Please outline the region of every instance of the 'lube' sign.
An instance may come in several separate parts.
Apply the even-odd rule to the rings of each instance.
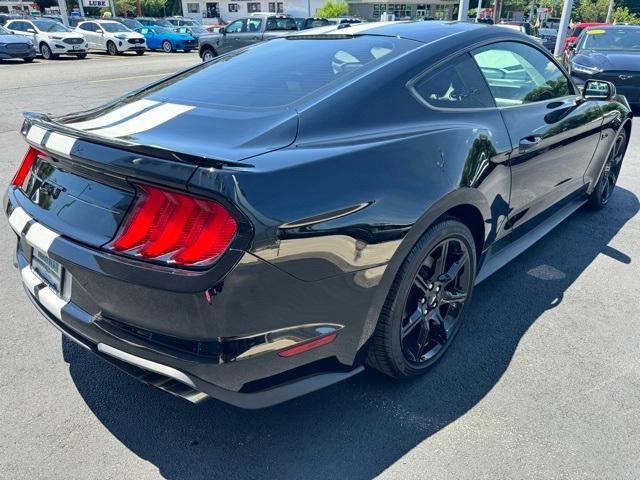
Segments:
[[[83,0],[83,6],[88,7],[96,7],[100,8],[107,7],[109,6],[108,1],[109,0]]]

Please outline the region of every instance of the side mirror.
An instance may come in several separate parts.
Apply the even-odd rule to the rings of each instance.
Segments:
[[[576,44],[574,43],[569,43],[567,49],[570,51],[574,51],[576,47]]]
[[[221,35],[226,35],[226,31],[225,27],[221,27],[220,29],[219,27],[218,33],[223,34]]]
[[[96,29],[96,33],[101,34],[102,34],[105,32],[101,29]]]
[[[27,29],[28,34],[29,33],[33,33],[34,34],[36,33],[35,29],[31,28]]]
[[[615,85],[611,82],[599,80],[590,79],[585,82],[583,89],[583,97],[587,100],[609,100],[617,94]]]

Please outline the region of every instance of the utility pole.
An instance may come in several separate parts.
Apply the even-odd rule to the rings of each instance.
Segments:
[[[58,0],[58,4],[63,23],[65,27],[69,27],[68,17],[67,12],[66,4],[66,0]]]
[[[480,14],[482,7],[482,0],[478,0],[476,16],[476,23],[480,18]]]
[[[607,24],[611,24],[612,22],[612,18],[614,6],[614,0],[610,0],[606,21]]]
[[[494,7],[493,20],[495,24],[500,23],[501,12],[502,6],[502,0],[495,0]]]
[[[564,49],[564,45],[566,38],[573,5],[573,0],[564,0],[564,3],[560,23],[558,30],[558,34],[554,51],[554,55],[559,58],[562,54]]]
[[[470,0],[460,0],[458,14],[458,21],[462,21],[464,22],[468,21],[468,13]]]
[[[78,3],[80,15],[81,17],[85,17],[83,4],[83,0],[78,0]]]

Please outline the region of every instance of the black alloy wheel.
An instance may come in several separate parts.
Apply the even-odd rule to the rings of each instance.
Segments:
[[[417,364],[425,363],[436,357],[446,346],[457,330],[461,313],[471,288],[470,267],[470,256],[467,248],[462,240],[455,238],[447,238],[431,249],[414,279],[405,307],[401,331],[401,340],[403,353],[409,362]]]
[[[456,219],[447,218],[429,228],[412,248],[401,266],[391,287],[372,338],[367,361],[369,365],[394,378],[407,379],[422,374],[442,356],[459,330],[473,291],[476,263],[476,253],[473,235],[465,225]]]
[[[614,190],[619,175],[626,150],[627,144],[626,132],[623,128],[618,134],[611,149],[606,161],[599,179],[589,199],[589,206],[595,209],[603,208],[608,202]]]

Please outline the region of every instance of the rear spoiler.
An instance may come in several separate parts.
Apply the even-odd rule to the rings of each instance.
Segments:
[[[104,146],[112,147],[146,156],[181,162],[187,164],[221,169],[225,168],[251,168],[255,166],[247,163],[182,153],[156,146],[142,145],[127,141],[99,136],[92,133],[71,128],[52,120],[48,115],[34,112],[23,112],[24,120],[21,130],[23,136],[28,137],[32,126],[36,126],[47,132],[53,132],[67,136],[73,139],[78,139]]]

